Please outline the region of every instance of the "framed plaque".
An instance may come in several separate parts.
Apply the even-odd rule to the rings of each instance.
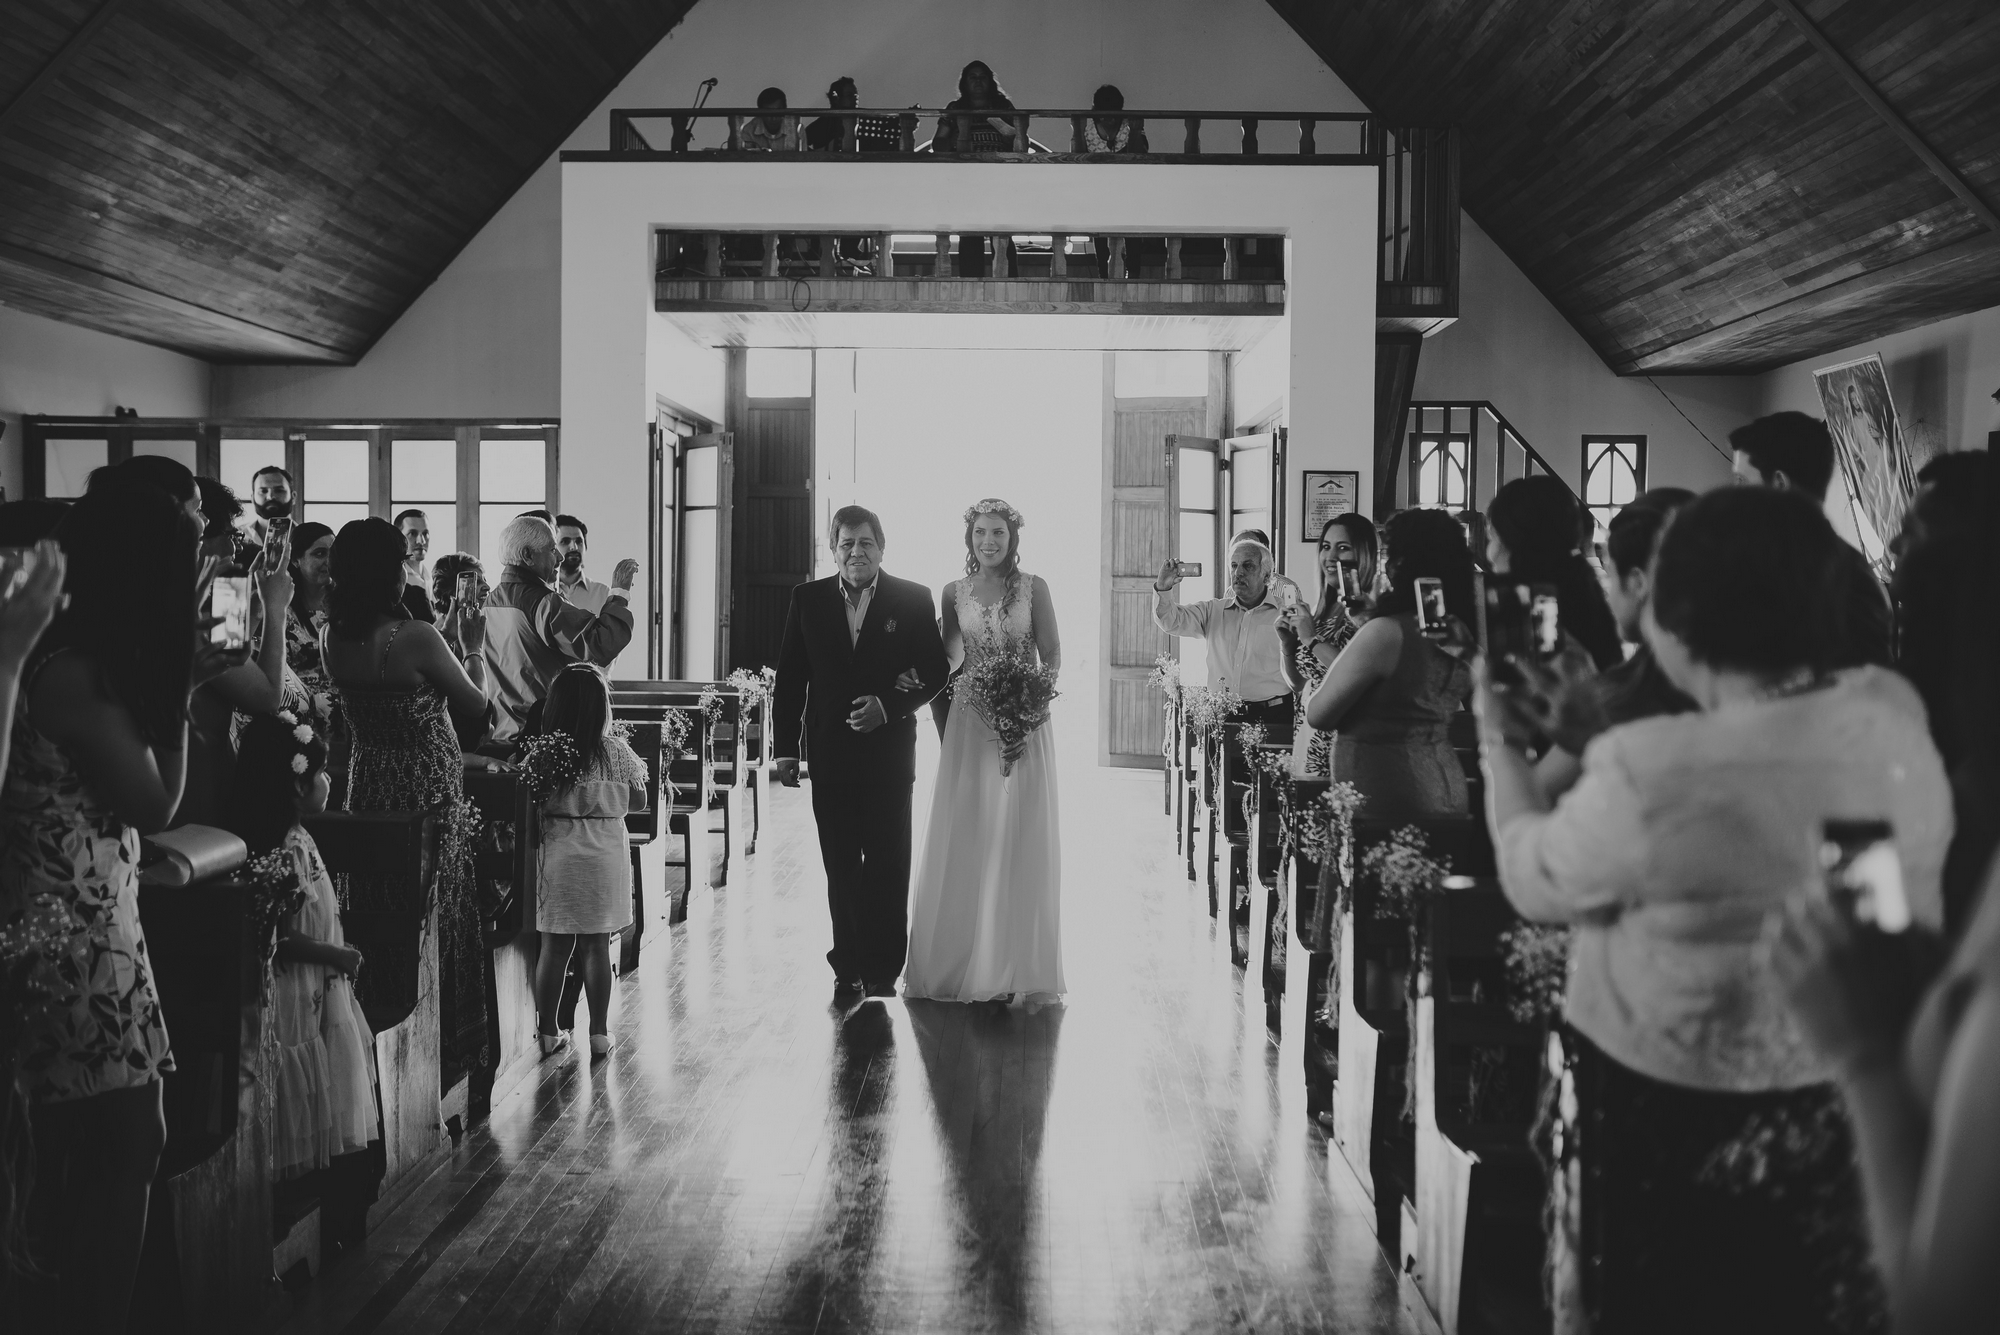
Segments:
[[[1302,525],[1298,531],[1299,541],[1315,543],[1326,521],[1338,515],[1358,511],[1358,471],[1339,470],[1327,471],[1305,470],[1302,475]]]

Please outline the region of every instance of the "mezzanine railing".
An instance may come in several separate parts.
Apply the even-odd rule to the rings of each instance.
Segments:
[[[1408,405],[1406,505],[1485,511],[1499,488],[1514,478],[1544,474],[1562,477],[1489,401],[1427,401]]]
[[[1067,281],[1094,280],[1139,283],[1221,283],[1284,284],[1285,252],[1283,236],[1041,234],[696,232],[662,230],[656,233],[656,278],[663,284],[716,279],[901,279],[996,278]]]

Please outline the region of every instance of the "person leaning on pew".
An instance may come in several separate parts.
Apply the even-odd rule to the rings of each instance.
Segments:
[[[1915,690],[1897,674],[1869,666],[1843,670],[1841,541],[1811,498],[1764,487],[1710,492],[1679,510],[1660,541],[1642,630],[1668,680],[1696,703],[1696,712],[1640,720],[1601,734],[1583,751],[1581,779],[1552,807],[1524,750],[1543,714],[1514,706],[1522,686],[1502,684],[1506,665],[1481,663],[1477,700],[1488,811],[1503,891],[1526,919],[1573,925],[1563,1034],[1576,1090],[1576,1117],[1564,1117],[1562,1142],[1582,1157],[1581,1232],[1561,1224],[1558,1237],[1581,1238],[1581,1300],[1596,1329],[1682,1331],[1859,1330],[1883,1327],[1883,1294],[1867,1235],[1851,1125],[1834,1082],[1836,1065],[1803,1043],[1762,943],[1766,915],[1822,875],[1815,855],[1826,819],[1882,818],[1892,824],[1914,922],[1933,927],[1940,918],[1939,877],[1952,822],[1948,787]]]

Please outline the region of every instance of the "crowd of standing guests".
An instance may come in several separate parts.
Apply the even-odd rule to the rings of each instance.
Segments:
[[[1476,727],[1484,812],[1504,892],[1525,919],[1572,928],[1561,1036],[1560,1095],[1549,1103],[1578,1189],[1551,1201],[1552,1238],[1585,1258],[1558,1308],[1599,1331],[1978,1329],[2000,1305],[2000,1158],[1989,1132],[2000,1112],[2000,714],[1996,709],[1995,476],[1986,452],[1943,455],[1920,472],[1888,583],[1832,528],[1824,509],[1835,457],[1825,424],[1791,412],[1753,421],[1732,436],[1737,487],[1645,492],[1596,535],[1567,486],[1547,475],[1506,483],[1481,516],[1404,510],[1381,526],[1344,514],[1316,533],[1320,597],[1286,589],[1263,533],[1231,539],[1228,596],[1180,606],[1175,562],[1157,581],[1156,623],[1168,633],[1207,639],[1209,681],[1243,697],[1238,717],[1295,742],[1294,772],[1354,784],[1371,819],[1470,816],[1473,796],[1449,737],[1460,719]],[[1502,654],[1480,643],[1475,567],[1555,593],[1558,648],[1551,655]],[[1895,912],[1879,917],[1828,887],[1827,822],[1877,822],[1892,851]],[[1419,615],[1417,580],[1436,581],[1446,616]]]
[[[246,518],[232,489],[159,456],[99,468],[77,502],[0,505],[0,724],[0,1142],[0,1306],[32,1329],[124,1331],[166,1136],[162,1080],[175,1070],[170,1014],[162,1007],[139,913],[142,841],[174,826],[211,825],[235,834],[253,859],[275,855],[294,869],[304,902],[277,930],[267,993],[278,1046],[270,1175],[280,1181],[353,1167],[380,1133],[370,1007],[369,920],[416,907],[423,894],[408,875],[329,876],[306,825],[323,810],[434,812],[443,829],[435,882],[444,1073],[489,1064],[489,920],[473,872],[463,774],[536,730],[552,683],[584,674],[604,697],[604,668],[630,640],[634,561],[619,562],[609,587],[583,575],[588,528],[576,517],[530,511],[503,531],[501,586],[492,590],[476,557],[441,556],[429,589],[421,579],[430,531],[421,511],[329,526],[292,520],[296,497],[286,470],[267,467],[250,480],[254,514]],[[596,944],[588,962],[594,1050],[607,1049],[604,935],[630,921],[630,892],[621,818],[611,859],[566,785],[548,794],[545,852],[567,883],[548,898],[545,970],[560,976],[577,940]],[[249,589],[247,635],[225,632],[219,580]],[[630,802],[632,757],[610,746],[608,708],[590,715]]]

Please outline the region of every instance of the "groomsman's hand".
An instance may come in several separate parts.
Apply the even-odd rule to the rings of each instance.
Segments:
[[[854,698],[855,707],[848,720],[849,726],[859,733],[868,733],[883,725],[887,720],[886,711],[879,698],[873,695]]]
[[[776,759],[774,763],[775,776],[783,787],[796,788],[799,784],[799,760],[795,757],[782,757]]]

